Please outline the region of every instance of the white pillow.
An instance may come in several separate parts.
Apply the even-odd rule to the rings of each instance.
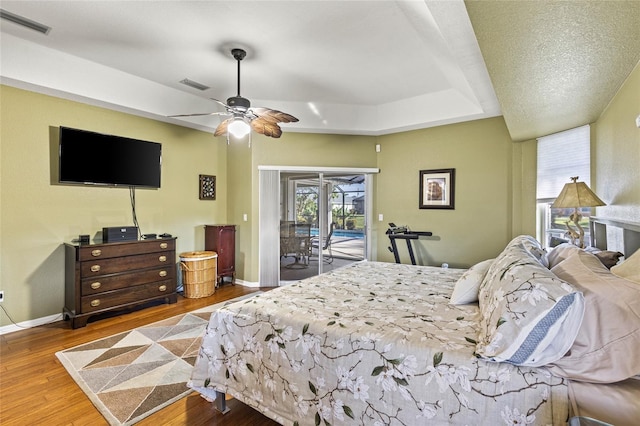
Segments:
[[[570,243],[562,243],[551,250],[546,256],[547,268],[551,269],[570,256],[576,252],[582,250],[577,246]]]
[[[478,296],[481,317],[476,352],[479,357],[496,362],[506,362],[517,365],[538,367],[560,359],[571,347],[578,333],[584,312],[584,296],[570,284],[560,279],[542,264],[536,254],[532,253],[531,247],[539,244],[532,236],[522,235],[513,239],[491,265],[480,285]]]
[[[456,283],[450,299],[450,304],[457,305],[461,305],[473,303],[478,301],[478,297],[479,287],[494,259],[488,259],[471,266],[461,277]]]
[[[627,279],[618,277],[605,267],[597,257],[585,251],[579,251],[553,268],[552,272],[561,279],[572,284],[584,294],[585,313],[576,338],[568,353],[548,366],[552,374],[578,381],[586,381],[594,383],[615,383],[640,374],[640,358],[637,353],[640,346],[640,285]]]

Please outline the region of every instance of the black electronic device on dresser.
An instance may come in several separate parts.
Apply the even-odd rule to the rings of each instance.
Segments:
[[[77,244],[65,243],[65,300],[64,317],[71,319],[73,329],[86,326],[89,317],[150,302],[163,300],[167,303],[177,303],[176,276],[175,238],[163,239],[137,240],[95,244]]]
[[[104,227],[102,237],[104,242],[131,241],[138,239],[138,227],[132,226],[122,226],[118,227]]]

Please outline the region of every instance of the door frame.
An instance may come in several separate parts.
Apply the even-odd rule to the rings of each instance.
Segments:
[[[372,250],[371,245],[371,228],[373,219],[372,204],[372,177],[379,172],[379,168],[337,167],[285,166],[259,165],[258,169],[260,182],[268,174],[271,185],[259,185],[260,190],[259,199],[259,215],[260,219],[258,225],[259,251],[258,255],[259,263],[259,286],[272,286],[274,282],[280,283],[280,275],[279,262],[279,235],[272,230],[279,228],[280,206],[280,184],[274,185],[273,181],[276,177],[273,172],[277,172],[277,181],[279,182],[281,173],[285,172],[289,173],[302,172],[324,174],[361,174],[365,176],[365,194],[366,198],[365,217],[365,260],[370,259]],[[279,201],[274,204],[274,199]]]

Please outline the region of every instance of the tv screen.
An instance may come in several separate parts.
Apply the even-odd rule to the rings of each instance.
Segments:
[[[60,127],[59,144],[59,181],[63,183],[104,185],[113,186],[129,186],[153,188],[160,188],[161,164],[161,143],[152,142],[64,127]]]

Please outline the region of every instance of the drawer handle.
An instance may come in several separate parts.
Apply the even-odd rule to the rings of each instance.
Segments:
[[[100,305],[100,301],[99,299],[95,299],[91,301],[90,304],[92,307],[96,307]]]
[[[167,290],[167,286],[166,285],[162,285],[159,287],[159,291],[163,292]]]
[[[99,272],[101,268],[100,265],[92,265],[91,268],[90,268],[92,272]]]
[[[159,261],[162,262],[166,262],[167,258],[167,257],[163,255],[159,257]]]
[[[162,242],[164,243],[160,243],[160,248],[165,249],[169,246],[168,245],[166,242]]]
[[[159,270],[159,276],[162,277],[163,277],[167,276],[167,272],[165,270],[161,270],[160,272]]]
[[[91,283],[91,288],[95,290],[99,289],[101,287],[101,283],[99,282],[95,282]]]
[[[95,249],[91,251],[91,255],[95,257],[97,257],[101,255],[102,253],[103,252],[99,249]]]

